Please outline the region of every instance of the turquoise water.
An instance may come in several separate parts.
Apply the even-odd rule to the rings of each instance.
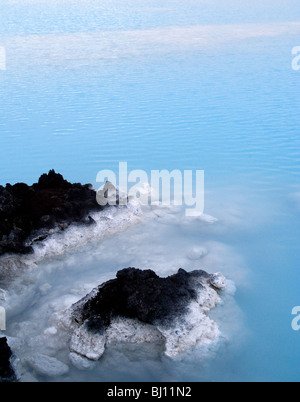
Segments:
[[[128,169],[205,169],[206,212],[220,219],[215,230],[203,234],[191,228],[164,229],[166,255],[172,254],[172,235],[176,244],[209,241],[219,242],[234,250],[249,273],[246,285],[239,280],[241,266],[233,259],[230,276],[237,284],[236,302],[242,313],[241,331],[237,348],[223,346],[215,358],[206,361],[204,369],[201,358],[173,364],[154,360],[151,364],[117,355],[119,361],[131,367],[127,375],[109,366],[112,379],[158,380],[166,370],[171,378],[186,380],[270,380],[299,380],[300,334],[291,330],[291,308],[300,304],[298,263],[300,255],[299,245],[300,189],[299,89],[300,72],[292,71],[292,47],[300,45],[300,8],[296,1],[172,1],[47,1],[26,0],[22,1],[0,0],[0,45],[6,48],[6,71],[0,71],[0,183],[23,181],[31,183],[43,172],[53,167],[71,181],[91,182],[95,185],[97,172],[103,168],[117,171],[119,161],[128,161]],[[105,372],[108,357],[99,370]],[[121,261],[117,260],[111,264],[118,269]]]

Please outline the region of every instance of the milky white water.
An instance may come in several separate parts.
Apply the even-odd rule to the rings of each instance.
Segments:
[[[204,358],[210,360],[218,350],[231,342],[233,336],[239,335],[242,341],[245,331],[243,320],[243,315],[234,298],[235,288],[232,278],[242,287],[247,286],[247,272],[242,257],[237,255],[231,248],[214,238],[218,233],[224,231],[224,222],[219,223],[217,218],[207,215],[197,218],[187,218],[182,207],[163,207],[141,208],[136,201],[132,206],[118,210],[114,209],[113,223],[126,221],[126,228],[119,227],[119,231],[110,223],[104,226],[108,219],[100,221],[103,228],[97,241],[95,229],[73,228],[62,235],[55,234],[36,250],[36,256],[27,257],[27,264],[31,269],[14,282],[6,294],[6,302],[8,321],[7,335],[11,336],[10,342],[19,359],[16,364],[23,381],[55,379],[60,381],[79,380],[141,380],[139,367],[149,366],[149,378],[158,380],[158,375],[167,380],[180,380],[186,365],[191,364],[190,352],[198,354],[201,363]],[[70,352],[70,342],[66,333],[61,330],[61,324],[67,316],[66,309],[83,297],[99,284],[114,277],[117,270],[130,266],[139,267],[143,269],[154,269],[160,276],[167,276],[176,272],[180,267],[187,270],[204,269],[211,273],[222,271],[228,278],[227,289],[221,293],[222,303],[209,314],[212,320],[202,317],[195,304],[188,315],[189,325],[201,318],[202,322],[196,330],[182,339],[184,347],[179,353],[172,352],[172,334],[163,331],[168,340],[168,353],[165,357],[165,347],[158,335],[152,334],[153,329],[136,327],[133,331],[134,338],[130,343],[122,341],[126,332],[130,333],[130,325],[126,324],[122,331],[123,324],[112,325],[111,334],[104,355],[97,363],[84,361],[87,370],[82,370],[82,362],[74,361]],[[42,362],[43,369],[32,364],[31,360],[37,353],[56,358],[68,368],[60,375],[44,374],[47,369],[47,363]],[[212,332],[200,341],[195,350],[195,341],[205,327]],[[94,240],[86,244],[87,232],[94,229]],[[219,297],[214,301],[215,295],[208,295],[211,307],[220,302]],[[56,246],[58,255],[62,253],[62,244],[66,253],[57,258],[52,257]],[[161,373],[175,370],[172,378]],[[119,358],[124,365],[124,373],[120,368]],[[104,216],[112,216],[108,210]],[[232,221],[232,216],[227,216],[228,221]],[[200,370],[198,374],[200,380],[202,375]],[[239,274],[234,274],[235,267]],[[201,298],[207,293],[203,292]],[[231,222],[230,226],[237,223]]]

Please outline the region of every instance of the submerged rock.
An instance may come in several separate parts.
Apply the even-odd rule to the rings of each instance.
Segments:
[[[103,210],[104,206],[99,205],[96,198],[96,194],[91,185],[72,184],[65,180],[62,175],[58,174],[52,169],[48,174],[44,174],[40,177],[39,181],[31,186],[21,183],[13,185],[7,184],[6,187],[0,186],[0,255],[7,253],[28,254],[33,252],[32,246],[35,242],[39,242],[45,240],[49,234],[49,230],[54,229],[59,231],[63,231],[72,223],[89,225],[95,223],[89,214],[93,212]]]
[[[93,360],[99,359],[104,352],[106,344],[117,342],[163,342],[165,346],[165,355],[174,356],[197,344],[206,345],[216,341],[220,334],[217,325],[206,314],[221,301],[218,291],[226,287],[226,279],[220,274],[211,275],[203,271],[196,271],[190,272],[180,269],[177,274],[162,279],[154,272],[150,270],[143,271],[135,268],[128,268],[118,272],[116,278],[103,284],[73,306],[69,312],[71,317],[71,323],[70,328],[73,332],[70,345],[71,352]]]
[[[13,354],[9,346],[8,347],[7,339],[6,337],[2,337],[1,339],[0,337],[0,382],[11,382],[16,381],[17,378],[11,363],[11,359]]]
[[[93,361],[86,358],[82,356],[77,353],[71,352],[69,355],[69,359],[70,361],[73,365],[75,367],[79,370],[91,370],[95,368],[96,363]]]
[[[69,372],[69,367],[65,364],[53,357],[50,357],[40,353],[35,353],[34,355],[30,356],[25,359],[26,363],[39,375],[47,376],[50,377],[54,377],[64,375]]]

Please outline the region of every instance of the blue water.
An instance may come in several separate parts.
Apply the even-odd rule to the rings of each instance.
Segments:
[[[206,212],[221,218],[220,229],[208,235],[210,240],[223,242],[241,256],[250,273],[248,286],[238,286],[236,301],[243,314],[243,329],[239,347],[222,350],[203,367],[198,360],[170,368],[182,380],[268,381],[299,380],[300,334],[291,330],[291,309],[300,303],[298,284],[300,280],[298,265],[300,254],[299,246],[300,188],[299,88],[300,72],[293,71],[291,49],[300,43],[300,19],[299,3],[292,0],[278,1],[162,1],[74,1],[0,0],[0,45],[7,49],[6,71],[0,71],[0,183],[24,181],[32,184],[42,172],[54,168],[71,181],[91,182],[94,186],[97,172],[102,169],[117,169],[119,161],[128,161],[128,169],[204,169],[206,184]],[[156,380],[163,367],[156,361],[151,370],[141,362],[133,364],[127,379]],[[234,224],[225,220],[229,210],[239,212]],[[203,31],[196,30],[202,25],[209,25],[209,36],[203,39]],[[198,234],[190,230],[190,242],[196,241]],[[110,379],[125,379],[116,370]],[[233,268],[232,280],[238,275],[240,266]],[[177,240],[187,235],[178,228]],[[176,31],[178,27],[182,30],[178,38]],[[172,246],[167,241],[168,253]]]

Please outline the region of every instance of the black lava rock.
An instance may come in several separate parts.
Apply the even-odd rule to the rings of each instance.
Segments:
[[[64,231],[71,223],[86,224],[90,224],[94,223],[93,219],[89,216],[90,213],[101,210],[105,207],[98,205],[96,198],[96,193],[91,187],[91,185],[72,184],[65,180],[62,175],[58,174],[53,169],[47,174],[43,174],[37,183],[30,186],[23,183],[19,183],[14,185],[7,184],[6,187],[0,186],[0,255],[7,253],[29,254],[33,252],[32,245],[33,241],[39,241],[44,240],[47,236],[49,229],[57,228]]]
[[[11,365],[11,361],[10,360],[12,356],[12,352],[7,343],[7,338],[3,337],[4,338],[0,338],[0,382],[11,382],[16,381],[16,376],[14,371]]]
[[[201,290],[201,279],[206,279],[211,276],[203,271],[194,271],[189,273],[182,269],[179,270],[177,274],[165,278],[161,278],[154,272],[150,270],[145,271],[133,268],[127,268],[118,272],[116,279],[107,282],[99,287],[97,292],[90,297],[88,296],[73,306],[74,320],[79,324],[86,323],[90,330],[97,330],[97,328],[108,327],[113,318],[119,316],[129,318],[135,318],[145,323],[166,325],[172,321],[173,319],[186,313],[189,303],[197,298],[198,291]]]

